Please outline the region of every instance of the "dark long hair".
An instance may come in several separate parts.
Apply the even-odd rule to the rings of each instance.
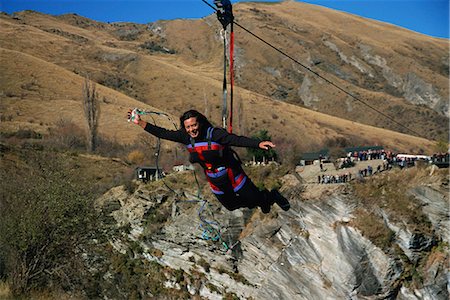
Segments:
[[[190,110],[183,113],[183,114],[180,118],[180,127],[184,132],[185,130],[184,125],[184,121],[188,119],[193,117],[196,118],[196,119],[200,126],[200,131],[202,132],[208,128],[210,127],[214,127],[206,117],[202,114],[196,110]]]

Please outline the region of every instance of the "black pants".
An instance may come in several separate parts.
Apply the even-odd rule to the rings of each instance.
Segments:
[[[248,177],[247,178],[245,184],[236,192],[230,190],[224,191],[224,194],[214,194],[217,198],[225,208],[231,211],[236,209],[245,207],[250,208],[254,208],[258,206],[265,205],[270,205],[271,201],[268,190],[260,191]]]

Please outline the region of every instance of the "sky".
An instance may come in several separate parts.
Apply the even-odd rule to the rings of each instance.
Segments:
[[[213,10],[200,0],[0,0],[0,10],[9,14],[24,10],[33,10],[52,15],[58,15],[68,13],[74,13],[95,20],[103,22],[124,22],[147,23],[159,20],[166,20],[182,18],[200,18],[212,14]],[[397,25],[430,36],[449,39],[449,0],[306,0],[301,2],[314,4]],[[242,2],[244,1],[235,0],[231,3]],[[211,4],[214,0],[206,0]],[[279,2],[272,0],[267,0],[271,2]]]

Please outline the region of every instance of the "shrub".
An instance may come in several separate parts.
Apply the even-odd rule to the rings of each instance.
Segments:
[[[11,286],[11,293],[16,296],[25,294],[34,288],[44,288],[50,286],[72,286],[75,282],[79,282],[80,265],[76,255],[77,247],[83,238],[93,226],[92,207],[93,194],[88,191],[83,184],[76,184],[66,179],[65,175],[58,169],[61,162],[55,154],[32,151],[28,151],[22,155],[21,169],[14,170],[2,167],[0,171],[0,187],[3,192],[0,199],[0,209],[2,213],[0,220],[0,256],[5,269],[5,275]]]
[[[135,164],[140,164],[143,162],[145,157],[144,153],[138,150],[134,150],[128,154],[127,158],[130,163]]]
[[[127,145],[123,145],[118,142],[114,139],[110,139],[99,136],[97,142],[97,144],[96,153],[103,156],[110,157],[125,157],[127,152],[129,151],[129,146]]]
[[[1,114],[0,116],[0,120],[1,122],[12,121],[13,117],[12,115],[7,115]]]
[[[151,295],[157,297],[165,293],[164,282],[167,280],[163,272],[163,267],[156,262],[138,259],[134,259],[130,253],[125,254],[114,254],[111,258],[111,263],[109,267],[109,270],[112,275],[113,286],[105,292],[112,298],[116,298],[118,293],[123,299],[141,299],[145,298],[144,295]],[[113,290],[118,289],[118,291]]]
[[[149,210],[144,217],[145,217],[145,225],[144,236],[149,237],[158,232],[161,230],[164,224],[168,219],[170,217],[171,211],[171,206],[166,205],[162,205],[154,209]]]
[[[377,246],[387,252],[393,241],[394,237],[394,232],[387,227],[382,218],[379,217],[362,209],[357,209],[354,213],[356,217],[354,221],[354,225],[361,231],[362,235],[370,240]]]
[[[6,138],[17,137],[15,138],[22,139],[42,139],[42,135],[39,133],[32,130],[26,129],[20,129],[16,132],[8,133],[2,133],[2,136]]]
[[[280,179],[289,172],[289,168],[285,166],[268,165],[268,166],[249,167],[245,168],[245,171],[252,180],[257,187],[261,190],[267,189],[271,190],[272,189],[280,189],[281,185]]]
[[[103,78],[99,79],[99,84],[118,90],[128,90],[132,89],[133,85],[130,79],[117,75],[106,74]]]
[[[388,213],[391,220],[403,223],[408,226],[409,230],[422,233],[431,234],[432,230],[431,223],[421,208],[421,203],[411,195],[409,193],[410,183],[414,181],[418,182],[422,182],[422,174],[426,174],[426,170],[415,168],[411,168],[403,171],[398,170],[394,172],[390,172],[389,175],[380,176],[361,184],[357,183],[353,184],[355,194],[360,200],[362,205],[367,208],[382,207]]]
[[[155,52],[159,52],[169,54],[176,54],[176,51],[172,49],[169,49],[153,41],[147,41],[140,45],[140,48],[148,50],[153,53]]]
[[[10,292],[10,288],[8,283],[0,280],[0,299],[12,299]],[[2,270],[1,268],[0,270]]]
[[[438,142],[437,140],[434,146],[434,150],[439,153],[444,153],[448,151],[448,146],[449,146],[447,141],[443,140],[439,140]]]
[[[52,128],[48,140],[48,144],[54,149],[63,149],[82,150],[86,150],[86,135],[84,131],[76,124],[69,120],[61,119],[56,123],[56,127]]]
[[[198,263],[205,271],[205,272],[209,273],[211,268],[210,264],[202,257],[198,262]]]

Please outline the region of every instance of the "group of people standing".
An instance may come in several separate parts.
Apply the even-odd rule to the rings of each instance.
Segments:
[[[380,150],[373,150],[369,149],[369,150],[360,151],[348,152],[347,154],[347,158],[351,158],[354,161],[362,161],[371,160],[382,159],[380,160],[388,159],[392,159],[395,155],[394,153],[390,151]]]
[[[341,183],[345,183],[351,181],[352,179],[352,174],[348,172],[344,174],[334,175],[327,175],[321,174],[323,175],[318,175],[318,183],[321,184]]]

